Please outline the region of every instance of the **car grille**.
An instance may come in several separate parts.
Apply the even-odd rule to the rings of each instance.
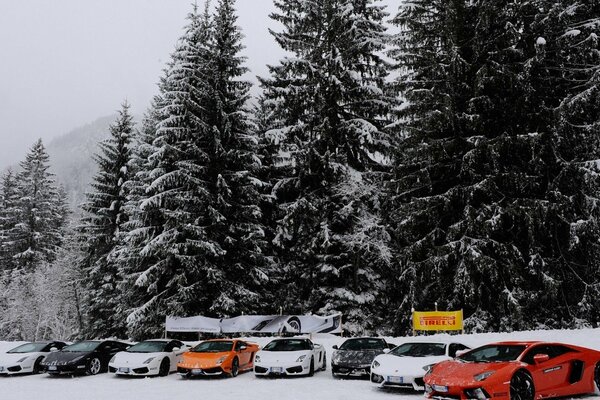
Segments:
[[[142,367],[144,368],[139,368],[133,369],[133,372],[139,374],[145,374],[149,372],[149,371],[147,367]]]
[[[260,373],[265,373],[269,370],[268,369],[263,367],[257,366],[254,367],[255,372]]]
[[[6,369],[10,372],[17,372],[22,370],[21,366],[12,366],[14,367],[9,367]]]
[[[296,367],[291,367],[286,369],[287,372],[290,373],[301,373],[303,370],[302,366],[294,366]]]

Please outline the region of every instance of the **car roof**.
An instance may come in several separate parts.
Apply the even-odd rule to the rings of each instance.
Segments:
[[[550,342],[536,341],[530,340],[532,341],[505,341],[497,342],[489,344],[490,345],[514,345],[531,346],[537,344],[544,343],[551,344]]]

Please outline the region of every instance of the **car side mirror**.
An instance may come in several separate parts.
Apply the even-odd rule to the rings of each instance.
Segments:
[[[240,349],[238,350],[242,351],[247,349],[247,346],[240,346]]]
[[[58,350],[59,349],[55,347],[51,347],[50,350],[50,352],[57,352]]]
[[[180,350],[180,348],[178,347],[174,347],[172,351],[175,352]]]
[[[333,345],[332,348],[332,349],[337,350],[339,349],[337,345]]]
[[[534,364],[540,364],[549,360],[550,358],[548,354],[538,354],[533,357]]]
[[[390,352],[391,350],[388,348],[384,348],[383,351],[383,353],[387,353],[386,354]]]
[[[465,354],[470,350],[467,349],[461,349],[463,350],[458,350],[455,352],[455,356],[454,357],[456,358],[461,356]]]

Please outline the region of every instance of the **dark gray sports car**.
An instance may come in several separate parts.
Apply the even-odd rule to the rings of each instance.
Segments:
[[[369,377],[371,364],[374,358],[378,355],[388,351],[394,345],[388,344],[383,338],[364,337],[362,338],[356,338],[348,339],[339,346],[333,346],[334,350],[331,363],[333,377]]]

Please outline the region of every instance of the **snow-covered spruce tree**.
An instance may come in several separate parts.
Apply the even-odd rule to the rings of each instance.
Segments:
[[[80,226],[81,242],[85,249],[86,256],[82,261],[81,269],[85,278],[83,283],[85,297],[83,303],[83,313],[85,317],[84,331],[87,337],[124,337],[126,329],[125,322],[116,311],[123,299],[117,286],[121,278],[116,264],[107,257],[116,245],[121,228],[127,221],[127,216],[124,211],[125,194],[122,187],[129,178],[128,163],[130,159],[130,145],[133,128],[133,122],[129,110],[129,104],[124,103],[115,122],[111,125],[109,138],[99,144],[99,151],[95,157],[98,171],[91,185],[92,191],[86,194],[87,202],[82,205],[84,213]]]
[[[17,223],[18,210],[17,205],[18,198],[16,174],[12,169],[8,169],[2,176],[0,185],[0,271],[5,270],[12,269],[14,265],[13,257],[15,253],[13,246],[7,244],[9,237],[9,232],[14,228]]]
[[[254,139],[250,133],[244,104],[247,98],[248,84],[238,79],[245,72],[239,55],[241,35],[236,25],[232,1],[223,1],[218,4],[213,18],[207,9],[200,15],[195,8],[188,18],[189,22],[165,74],[152,116],[155,126],[150,154],[137,154],[140,168],[133,181],[144,182],[143,189],[130,199],[140,207],[132,215],[122,249],[118,249],[117,256],[124,260],[124,286],[132,285],[136,294],[132,299],[128,320],[130,331],[134,337],[150,336],[161,332],[166,314],[183,316],[199,314],[220,316],[235,315],[242,312],[256,312],[262,304],[262,288],[268,274],[262,269],[266,266],[261,247],[264,234],[260,222],[259,193],[257,189],[262,184],[252,173],[257,161],[253,153]]]
[[[271,16],[285,27],[281,33],[271,32],[281,47],[292,54],[270,69],[271,77],[262,81],[267,102],[279,127],[266,133],[279,147],[278,159],[282,174],[273,191],[282,210],[275,241],[279,248],[279,259],[284,282],[282,307],[289,312],[343,312],[348,323],[347,328],[354,332],[373,329],[369,324],[383,300],[379,298],[381,277],[389,262],[388,238],[378,216],[378,172],[385,170],[382,161],[390,149],[390,141],[383,128],[392,102],[386,95],[384,80],[387,74],[387,65],[379,56],[384,47],[386,36],[382,21],[386,14],[377,0],[313,0],[301,1],[281,0],[275,2],[278,11]]]
[[[42,262],[52,262],[62,241],[63,229],[66,219],[66,200],[63,192],[59,192],[53,179],[53,175],[48,171],[49,165],[49,157],[40,139],[33,146],[24,161],[20,163],[21,170],[17,175],[17,187],[16,222],[15,226],[7,231],[7,239],[3,246],[11,246],[14,252],[15,267],[31,271]]]
[[[546,64],[541,53],[545,43],[537,20],[544,8],[534,2],[431,2],[413,1],[402,6],[395,20],[402,30],[396,41],[397,50],[394,54],[401,68],[399,87],[408,104],[400,114],[403,139],[397,154],[395,179],[391,186],[390,221],[395,228],[395,242],[399,253],[397,293],[402,293],[399,303],[398,330],[406,330],[410,308],[429,309],[436,300],[443,308],[463,308],[469,317],[467,324],[480,329],[511,329],[569,324],[574,319],[569,310],[575,303],[562,295],[569,289],[565,276],[576,276],[577,272],[563,260],[563,243],[568,241],[568,226],[564,223],[569,204],[558,198],[555,183],[562,167],[555,145],[553,110],[562,100],[564,84],[552,63]]]

